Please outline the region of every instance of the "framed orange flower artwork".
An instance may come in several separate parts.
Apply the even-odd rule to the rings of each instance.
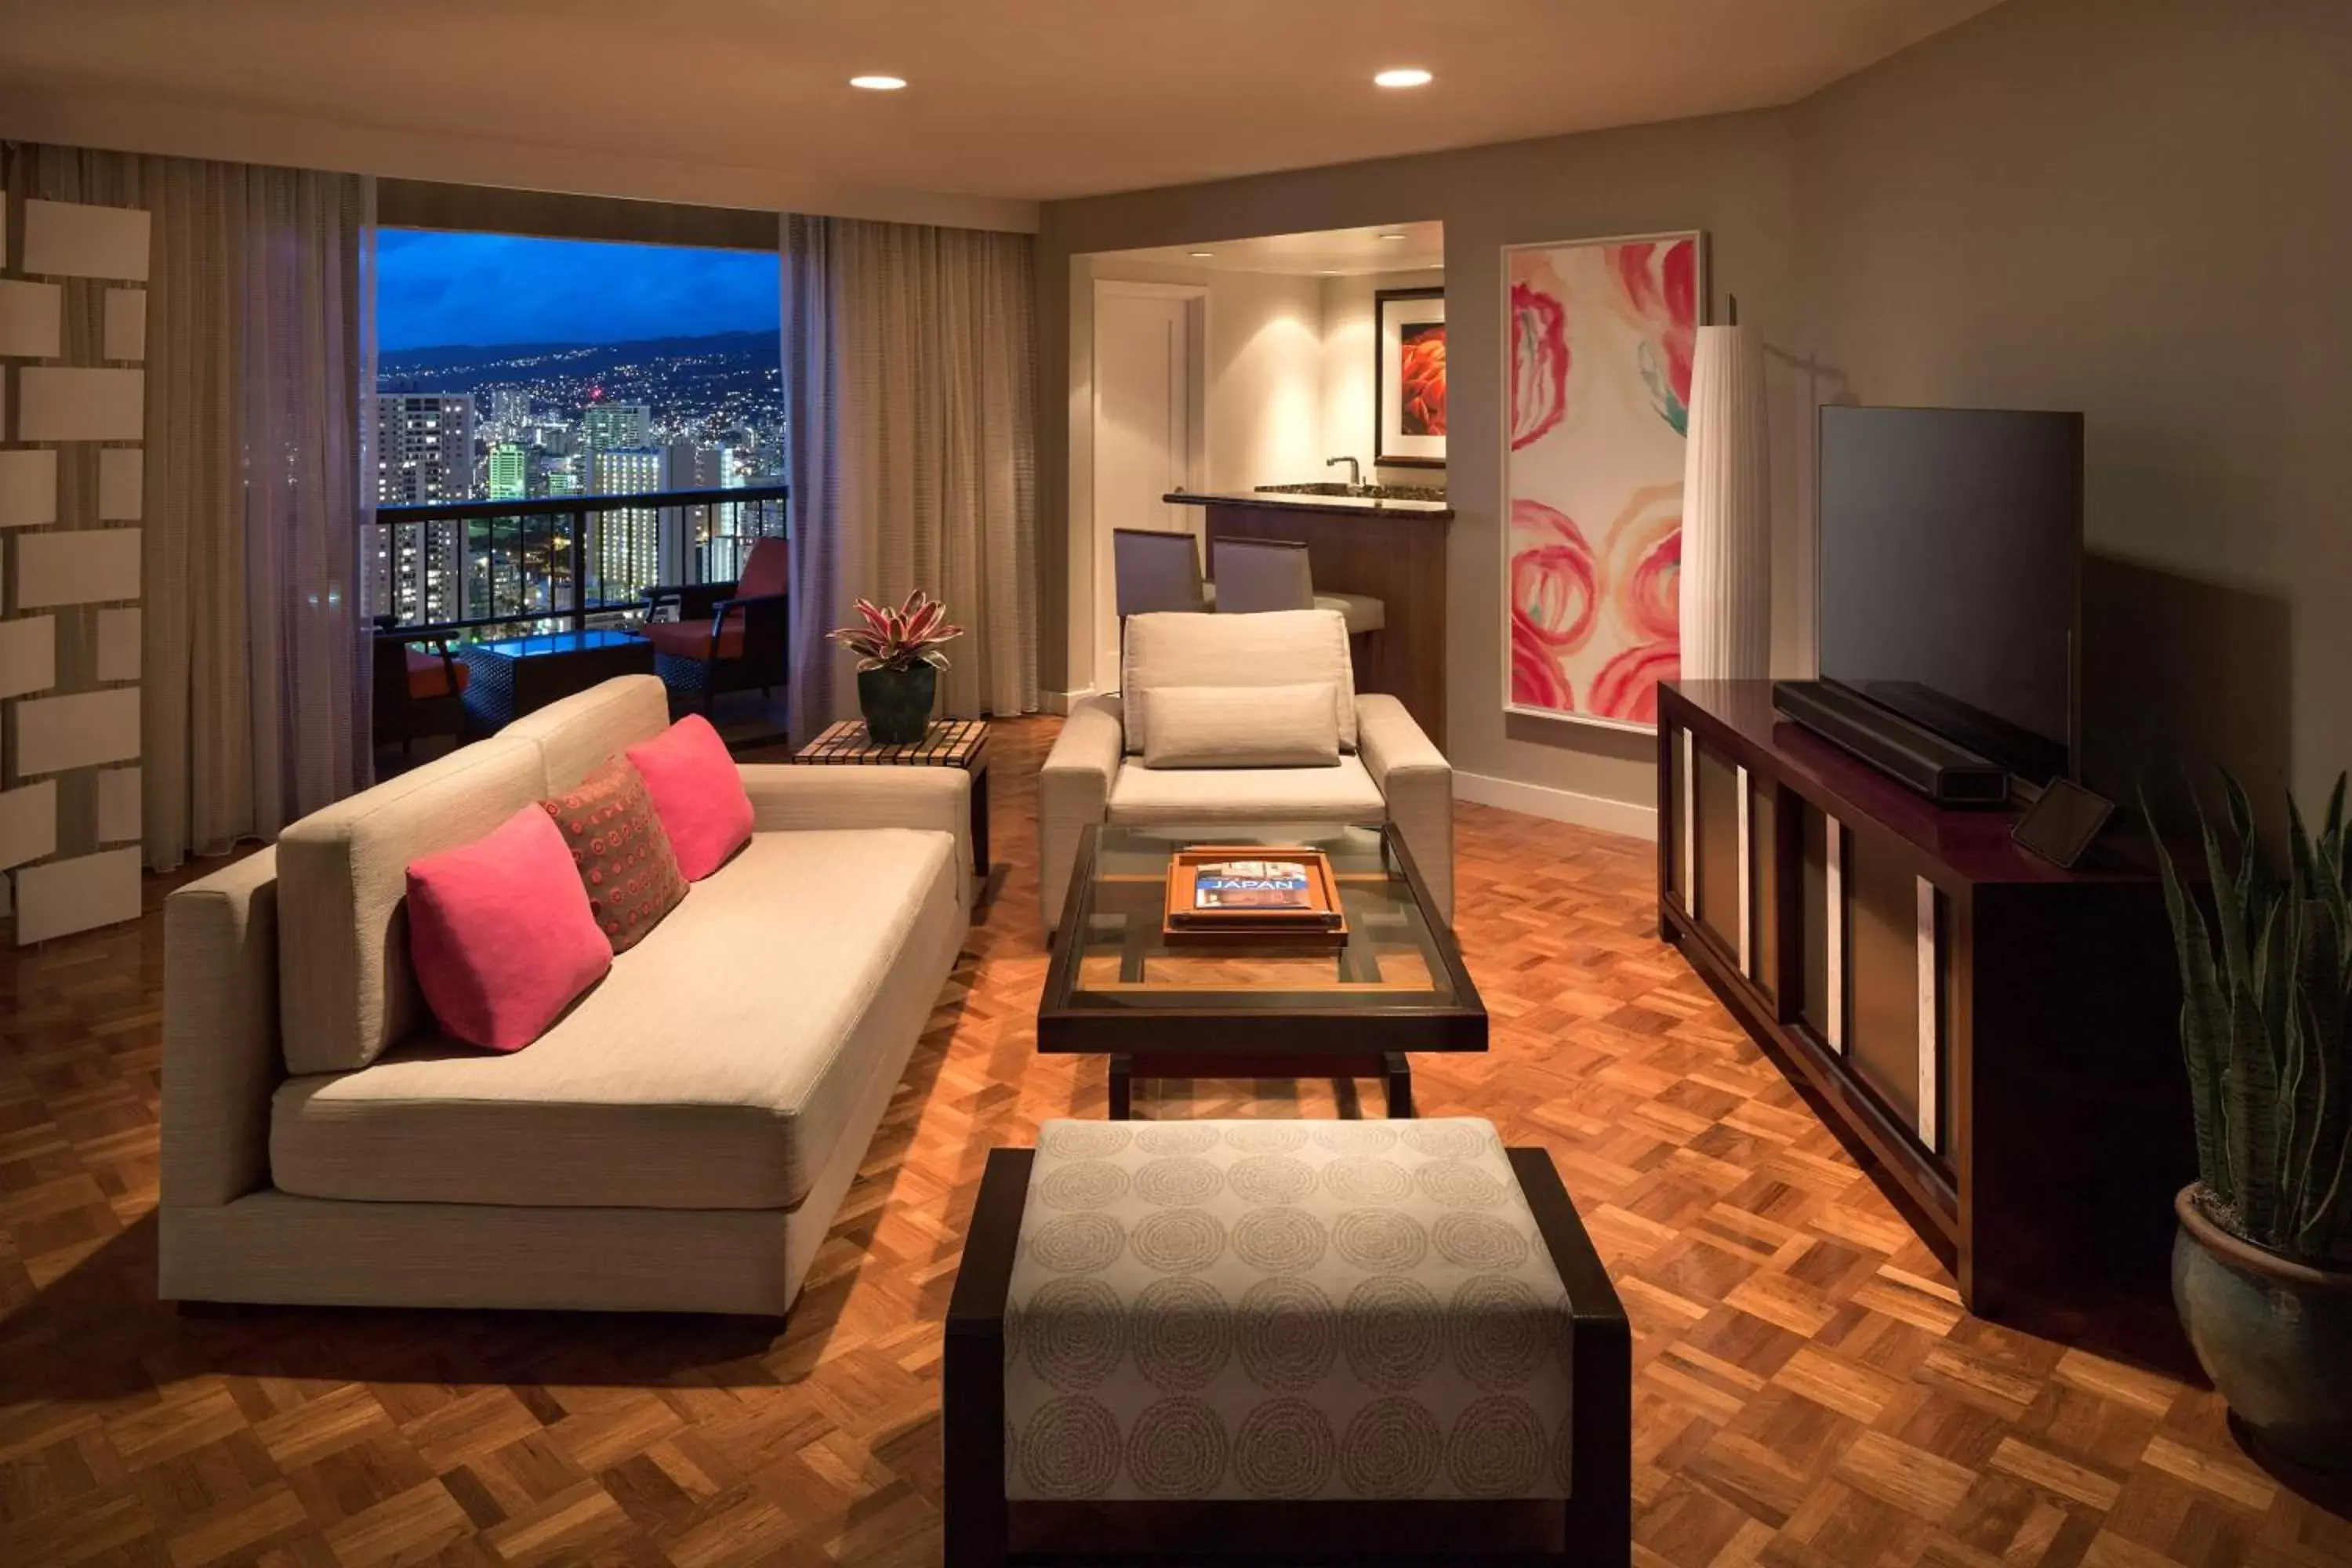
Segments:
[[[1376,291],[1375,465],[1383,466],[1441,467],[1446,462],[1446,398],[1445,300],[1443,287]]]
[[[1695,339],[1706,300],[1705,235],[1692,231],[1600,240],[1505,247],[1504,503],[1507,519],[1505,700],[1507,710],[1639,731],[1655,727],[1657,685],[1679,673],[1679,580],[1685,445]]]

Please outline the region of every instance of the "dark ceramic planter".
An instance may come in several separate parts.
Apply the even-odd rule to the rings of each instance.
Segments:
[[[2352,1474],[2352,1269],[2315,1267],[2284,1258],[2224,1231],[2199,1208],[2194,1187],[2184,1187],[2175,1199],[2179,1226],[2171,1266],[2176,1308],[2199,1362],[2255,1445],[2304,1468],[2326,1475]]]
[[[937,668],[926,662],[906,669],[876,668],[857,671],[859,703],[870,739],[877,744],[909,744],[924,739],[936,697]]]

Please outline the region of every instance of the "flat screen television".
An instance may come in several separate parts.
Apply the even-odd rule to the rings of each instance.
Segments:
[[[2054,777],[2074,775],[2080,760],[2077,684],[2082,528],[2082,416],[2076,413],[1832,406],[1819,410],[1819,673],[2007,769],[2020,784],[2037,788]]]

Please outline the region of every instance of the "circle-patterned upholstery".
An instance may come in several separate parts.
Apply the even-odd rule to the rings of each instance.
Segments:
[[[1013,1499],[1558,1499],[1567,1495],[1570,1346],[1567,1298],[1491,1124],[1473,1118],[1388,1123],[1236,1121],[1132,1124],[1055,1121],[1041,1129],[1007,1304],[1007,1495]]]

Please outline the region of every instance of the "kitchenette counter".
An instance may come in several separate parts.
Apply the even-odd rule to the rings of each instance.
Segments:
[[[1257,489],[1233,491],[1171,491],[1161,498],[1167,503],[1214,507],[1244,507],[1277,511],[1410,518],[1418,521],[1446,521],[1455,515],[1448,501],[1422,499],[1278,490]]]
[[[1382,602],[1383,629],[1353,639],[1357,688],[1396,695],[1437,745],[1445,745],[1444,696],[1446,523],[1455,515],[1441,492],[1423,487],[1368,487],[1372,494],[1347,493],[1348,487],[1318,485],[1268,489],[1169,492],[1166,503],[1202,507],[1209,573],[1213,578],[1216,544],[1226,540],[1280,541],[1306,545],[1316,591],[1370,596]]]

